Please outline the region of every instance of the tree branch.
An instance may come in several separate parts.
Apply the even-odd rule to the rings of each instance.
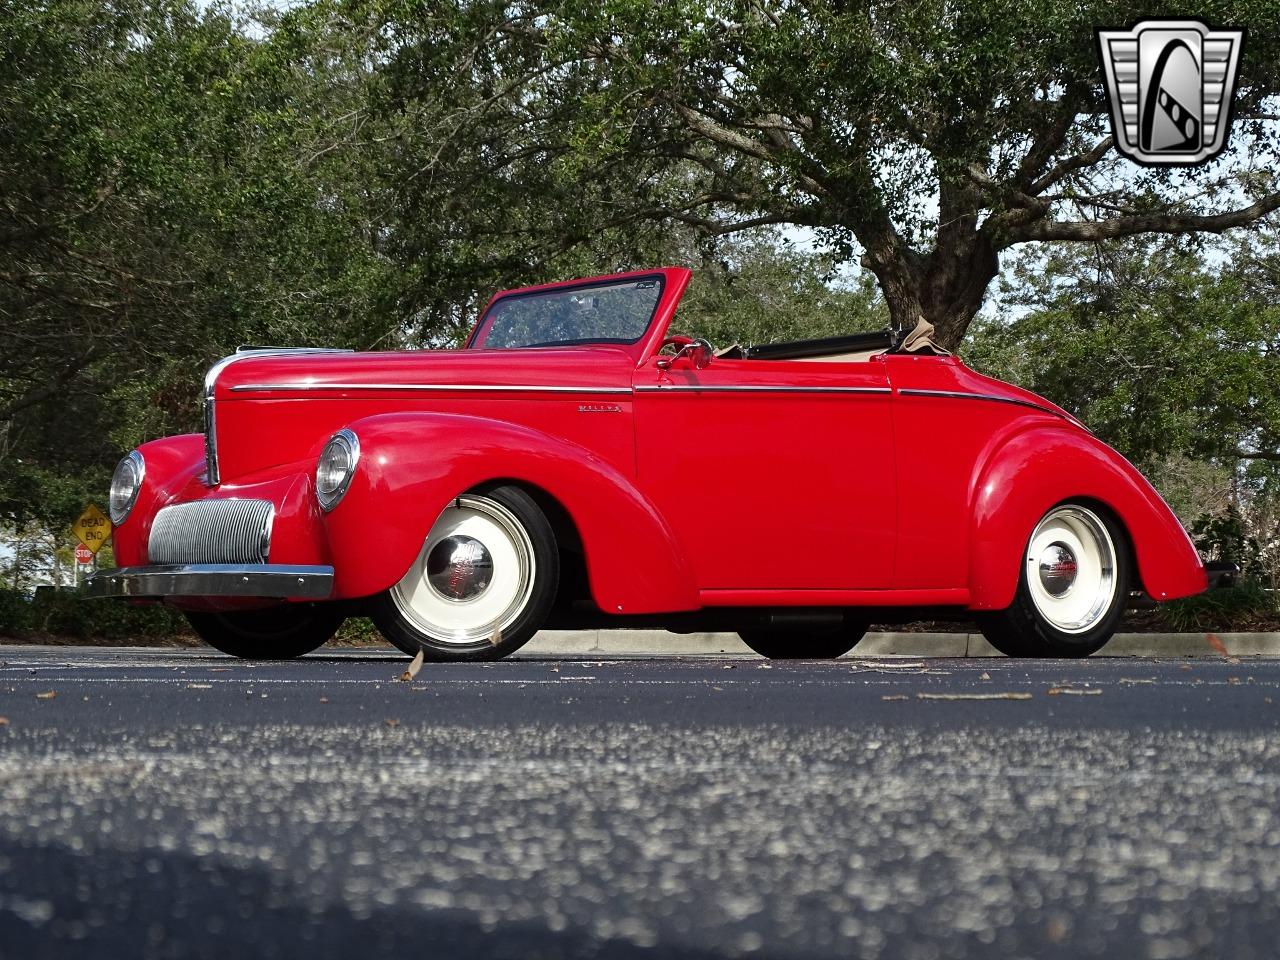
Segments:
[[[1280,461],[1280,451],[1271,451],[1238,449],[1233,453],[1238,459],[1276,461]]]
[[[1200,215],[1169,213],[1157,213],[1117,217],[1108,220],[1071,222],[1039,221],[1015,227],[1012,232],[1014,241],[1053,240],[1095,241],[1129,236],[1145,232],[1165,233],[1198,232],[1219,233],[1231,228],[1251,223],[1280,208],[1280,191],[1270,194],[1247,207],[1212,215]]]
[[[1032,195],[1037,195],[1075,170],[1095,165],[1113,147],[1113,138],[1109,135],[1088,151],[1062,160],[1041,177],[1028,186],[1026,192]]]
[[[677,101],[671,103],[690,130],[711,141],[757,159],[777,163],[781,158],[777,155],[778,145],[771,146],[724,126],[705,114]],[[825,186],[810,175],[796,170],[791,170],[806,191],[818,196],[828,193]]]
[[[1076,117],[1078,98],[1078,90],[1073,86],[1066,91],[1061,99],[1057,101],[1057,116],[1053,121],[1032,144],[1022,161],[1014,181],[1020,190],[1028,190],[1032,193],[1039,192],[1031,188],[1038,173],[1062,144]]]

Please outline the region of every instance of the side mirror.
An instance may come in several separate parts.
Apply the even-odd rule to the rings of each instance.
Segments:
[[[700,370],[706,368],[714,358],[714,352],[710,343],[704,339],[697,339],[690,345],[692,349],[690,354],[693,365],[696,370]]]
[[[706,368],[711,362],[714,357],[714,351],[710,343],[706,339],[699,338],[681,346],[673,356],[658,358],[657,367],[661,370],[669,370],[678,359],[687,358],[695,369],[700,370]]]

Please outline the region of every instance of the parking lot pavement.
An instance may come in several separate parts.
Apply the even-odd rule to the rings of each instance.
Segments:
[[[205,652],[8,648],[0,653],[0,957],[196,957],[261,956],[732,957],[1273,957],[1280,938],[1280,660],[854,660],[784,664],[751,658],[535,659],[476,665],[425,666],[414,682],[398,681],[405,659],[360,651],[273,665],[238,662]]]

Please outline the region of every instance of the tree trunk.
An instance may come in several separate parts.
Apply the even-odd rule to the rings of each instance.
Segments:
[[[941,243],[925,258],[908,249],[901,248],[888,257],[875,255],[869,250],[863,262],[875,275],[886,300],[893,327],[907,331],[913,329],[922,318],[934,325],[936,342],[945,349],[954,351],[961,345],[969,326],[982,304],[989,284],[999,271],[999,255],[985,237],[972,233],[957,242]]]

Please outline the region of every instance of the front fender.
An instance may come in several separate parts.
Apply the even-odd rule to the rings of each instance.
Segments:
[[[137,448],[144,460],[144,480],[136,502],[128,517],[112,531],[113,551],[117,563],[121,566],[141,565],[147,562],[147,536],[151,520],[157,511],[204,469],[204,439],[202,434],[184,434],[150,441]]]
[[[376,415],[348,424],[361,441],[360,463],[348,493],[326,518],[325,527],[336,569],[338,596],[369,596],[391,587],[406,573],[436,518],[454,497],[489,480],[507,479],[537,486],[565,507],[581,535],[593,598],[608,613],[641,613],[696,609],[700,602],[686,561],[665,521],[624,475],[589,450],[522,426],[465,415],[423,412]]]
[[[971,491],[970,606],[975,609],[1003,609],[1012,602],[1020,575],[1021,555],[1034,526],[1051,507],[1066,500],[1093,500],[1109,508],[1129,532],[1141,585],[1155,600],[1167,600],[1199,593],[1207,588],[1206,570],[1184,528],[1151,484],[1118,453],[1079,428],[1066,424],[1025,429],[999,442],[979,464]]]

